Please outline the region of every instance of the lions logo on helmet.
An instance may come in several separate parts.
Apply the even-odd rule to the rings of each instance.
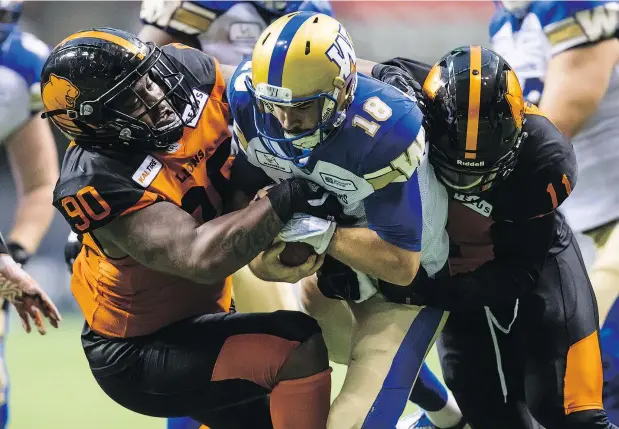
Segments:
[[[290,158],[298,160],[308,155],[310,150],[323,141],[332,130],[344,122],[347,107],[352,102],[357,83],[356,58],[353,45],[347,32],[338,21],[324,14],[309,12],[297,12],[282,17],[274,22],[262,33],[254,49],[252,59],[252,75],[246,79],[246,85],[253,99],[255,120],[258,133],[265,140],[265,144],[276,156],[283,157],[273,149],[270,142],[289,143],[302,152],[301,156]],[[317,123],[308,129],[293,133],[278,127],[269,126],[272,114],[279,108],[295,108],[315,102],[319,111]]]
[[[76,101],[80,93],[79,89],[69,80],[51,73],[50,78],[42,87],[42,99],[46,110],[67,109],[74,109]],[[70,129],[79,130],[67,115],[59,115],[51,119],[61,125]]]

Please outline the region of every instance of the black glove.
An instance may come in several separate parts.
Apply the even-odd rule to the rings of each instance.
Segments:
[[[425,98],[423,93],[421,84],[414,79],[411,75],[401,68],[395,66],[382,64],[378,64],[373,67],[372,76],[373,77],[395,87],[403,92],[416,101],[422,112],[425,116],[426,111]]]
[[[22,266],[26,264],[32,255],[18,243],[12,241],[8,241],[7,246],[9,253],[15,262],[22,265]]]
[[[302,179],[293,178],[285,180],[267,190],[267,195],[276,214],[282,223],[287,222],[295,212],[307,213],[310,207],[308,200],[317,199],[323,195],[324,189],[312,182]]]
[[[81,235],[79,237],[76,233],[71,232],[68,237],[64,249],[65,261],[68,267],[69,272],[73,273],[73,265],[75,260],[79,254],[82,248]]]
[[[317,285],[323,295],[328,298],[347,300],[358,300],[360,297],[359,283],[356,273],[349,267],[332,257],[327,255],[323,264],[317,273]]]
[[[381,293],[388,301],[400,304],[415,305],[421,306],[426,305],[426,300],[424,296],[416,292],[416,287],[423,285],[427,286],[428,281],[432,283],[433,279],[429,277],[425,269],[420,265],[416,275],[412,283],[407,286],[396,285],[379,279],[378,288]]]

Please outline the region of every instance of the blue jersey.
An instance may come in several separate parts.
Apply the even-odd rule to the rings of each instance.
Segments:
[[[14,30],[0,46],[0,140],[3,140],[21,126],[32,114],[41,110],[42,106],[40,87],[40,76],[43,65],[49,53],[49,47],[31,34]]]
[[[538,104],[541,97],[547,63],[551,57],[567,50],[619,36],[619,1],[594,1],[538,1],[526,2],[519,10],[509,10],[499,2],[490,24],[490,35],[492,47],[496,52],[503,56],[514,69],[520,80],[525,98],[531,103]]]
[[[446,260],[439,261],[446,254],[446,235],[441,217],[446,218],[446,192],[436,181],[425,154],[425,137],[422,125],[422,115],[415,101],[394,88],[364,75],[360,74],[354,100],[347,110],[345,122],[312,151],[302,168],[285,159],[293,149],[290,144],[271,143],[272,148],[284,158],[273,156],[266,148],[255,127],[252,102],[244,84],[245,76],[251,72],[251,61],[246,61],[238,67],[228,87],[228,97],[235,122],[233,135],[249,162],[260,168],[276,182],[291,177],[300,177],[313,181],[337,196],[346,213],[359,219],[359,223],[375,231],[384,240],[399,247],[414,251],[422,251],[422,229],[424,242],[422,260],[427,243],[438,241],[445,249],[428,250],[426,257],[436,257],[439,270]],[[427,210],[431,206],[445,209],[433,224],[426,221]],[[275,134],[284,135],[275,118],[271,116],[269,126]],[[437,204],[423,204],[435,199],[442,200]],[[433,265],[428,271],[435,271]]]
[[[244,58],[250,56],[254,45],[262,31],[274,20],[288,13],[299,11],[317,12],[332,15],[331,4],[327,1],[222,1],[173,1],[143,0],[140,17],[143,23],[155,26],[174,36],[197,37],[203,51],[216,57],[223,64],[237,64]]]

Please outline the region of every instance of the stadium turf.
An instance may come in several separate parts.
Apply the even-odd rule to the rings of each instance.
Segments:
[[[131,412],[116,404],[101,391],[91,375],[81,348],[79,335],[83,321],[78,316],[66,314],[60,330],[54,330],[44,337],[40,337],[37,333],[25,334],[17,321],[13,317],[7,347],[7,360],[11,377],[9,429],[33,429],[37,428],[52,429],[165,429],[164,419],[150,418]],[[334,364],[333,397],[339,390],[343,381],[344,372],[343,367]],[[433,349],[429,361],[433,370],[438,368],[436,354]],[[414,407],[408,406],[406,413],[413,411]]]

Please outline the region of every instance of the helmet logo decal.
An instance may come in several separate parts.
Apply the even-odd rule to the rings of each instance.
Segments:
[[[68,80],[52,73],[47,83],[43,86],[42,93],[43,102],[47,110],[66,109],[68,108],[75,109],[75,102],[80,93],[79,89]]]
[[[328,58],[337,65],[340,70],[340,77],[345,80],[355,71],[354,69],[356,62],[356,57],[352,43],[348,35],[342,25],[340,25],[336,39],[334,42],[325,53]]]

